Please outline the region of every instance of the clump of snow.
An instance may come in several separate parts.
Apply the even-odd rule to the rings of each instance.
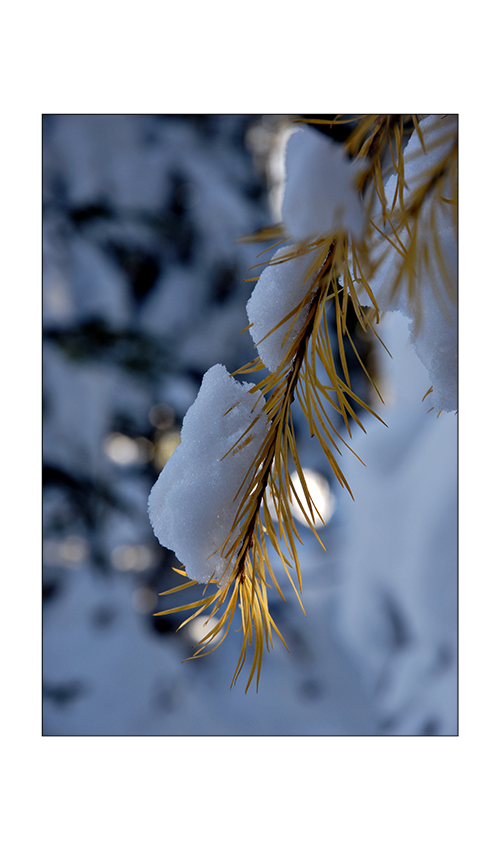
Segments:
[[[307,316],[308,306],[306,305],[295,315],[273,330],[284,318],[300,304],[311,287],[311,300],[316,287],[312,285],[320,267],[322,249],[316,249],[308,253],[304,253],[287,260],[282,259],[293,253],[297,246],[290,246],[278,250],[262,273],[247,304],[247,315],[251,323],[250,332],[264,365],[272,372],[286,365],[285,355],[301,331]]]
[[[457,238],[454,220],[455,213],[454,206],[431,195],[424,202],[415,228],[417,263],[414,268],[416,279],[411,296],[408,291],[408,281],[403,278],[395,291],[395,285],[404,259],[381,236],[372,258],[378,260],[383,257],[375,273],[368,281],[380,309],[384,311],[400,310],[410,321],[410,338],[419,357],[428,370],[433,392],[430,399],[437,410],[453,411],[457,409],[457,361],[458,339],[457,312]],[[419,126],[425,143],[425,153],[418,134],[414,131],[404,152],[405,177],[404,204],[408,209],[428,181],[433,169],[439,166],[457,140],[457,117],[452,115],[445,118],[434,115],[423,120]],[[385,193],[390,207],[396,191],[397,177],[393,174],[385,186]],[[410,236],[405,229],[399,234],[404,247],[409,247]],[[359,291],[361,305],[372,306],[365,291]],[[448,198],[453,197],[453,186],[446,186],[443,195]],[[396,216],[400,207],[397,200],[394,210]]]
[[[173,550],[185,568],[189,577],[205,584],[212,578],[220,582],[229,577],[224,575],[228,563],[218,550],[228,537],[244,491],[241,485],[262,444],[270,424],[264,409],[265,400],[262,394],[250,393],[253,384],[239,382],[230,376],[224,366],[217,364],[206,372],[197,398],[186,414],[181,431],[181,444],[177,447],[151,490],[148,505],[150,519],[155,535],[163,546]],[[235,446],[242,434],[244,438]]]
[[[335,142],[316,130],[306,127],[290,135],[286,152],[286,181],[282,207],[282,220],[291,238],[300,241],[341,231],[350,235],[356,240],[362,239],[366,228],[366,215],[356,183],[363,166],[350,161],[343,145]]]

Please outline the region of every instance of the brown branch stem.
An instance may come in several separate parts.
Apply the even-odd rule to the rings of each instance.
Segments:
[[[237,577],[241,582],[245,580],[245,561],[253,545],[253,537],[257,518],[266,489],[276,453],[277,440],[279,429],[279,422],[283,420],[284,410],[288,413],[290,406],[294,399],[295,391],[301,367],[307,351],[307,346],[314,326],[316,311],[322,292],[321,286],[319,287],[312,300],[307,321],[304,327],[297,351],[293,359],[287,378],[287,383],[284,393],[283,401],[278,412],[273,420],[273,427],[275,431],[270,450],[266,459],[264,470],[258,492],[254,498],[254,506],[248,521],[248,526],[236,559],[237,571]]]

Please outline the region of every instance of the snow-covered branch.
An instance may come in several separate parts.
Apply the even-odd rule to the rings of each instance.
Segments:
[[[337,458],[351,433],[352,421],[364,430],[360,409],[381,418],[351,388],[346,347],[351,349],[368,375],[346,323],[348,306],[353,307],[362,329],[372,333],[382,311],[399,310],[410,320],[409,337],[429,373],[434,409],[456,410],[457,330],[457,116],[432,116],[420,121],[414,116],[368,116],[359,120],[344,147],[307,125],[292,134],[287,147],[287,175],[283,204],[279,247],[262,272],[246,308],[258,357],[234,374],[270,370],[258,384],[238,383],[220,364],[206,372],[198,397],[184,420],[180,443],[152,490],[149,502],[150,519],[160,543],[174,550],[191,582],[214,583],[219,587],[194,613],[225,610],[217,625],[202,639],[197,655],[224,638],[239,603],[243,628],[243,645],[235,676],[241,671],[249,645],[254,645],[254,657],[248,682],[259,675],[264,643],[270,648],[272,630],[279,633],[269,613],[266,588],[272,584],[282,593],[265,545],[268,539],[294,588],[293,571],[301,588],[296,529],[290,506],[295,499],[314,533],[316,510],[303,475],[294,434],[291,405],[296,397],[338,480],[350,490]],[[336,345],[332,344],[327,316],[329,309],[335,314]],[[299,495],[291,477],[294,468],[304,492]],[[346,428],[343,436],[335,422],[336,414]]]

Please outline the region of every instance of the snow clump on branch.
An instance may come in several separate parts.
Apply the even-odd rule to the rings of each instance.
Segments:
[[[317,276],[325,253],[322,247],[302,251],[301,245],[340,233],[346,234],[357,240],[362,239],[366,229],[367,219],[356,183],[365,166],[350,161],[343,146],[318,131],[305,126],[292,134],[288,141],[286,152],[286,180],[281,215],[288,236],[296,243],[278,250],[262,273],[247,305],[247,313],[251,324],[250,331],[262,362],[272,373],[287,364],[286,353],[301,331],[308,314],[308,306],[317,287]],[[301,304],[300,310],[290,315]]]
[[[286,148],[286,180],[282,208],[282,221],[290,237],[298,241],[330,235],[337,232],[346,233],[356,240],[362,240],[367,224],[367,220],[360,194],[356,186],[358,178],[365,169],[364,165],[350,161],[342,144],[333,141],[320,132],[306,126],[291,135]]]
[[[174,551],[190,578],[204,584],[212,579],[225,584],[229,578],[228,562],[219,551],[228,537],[245,490],[241,485],[264,440],[270,425],[264,406],[265,400],[263,395],[249,392],[254,385],[246,382],[240,383],[230,376],[224,366],[217,364],[206,372],[196,400],[186,413],[181,432],[181,442],[165,466],[151,492],[148,504],[150,520],[160,544]]]
[[[404,151],[404,182],[403,195],[404,215],[408,215],[409,227],[400,226],[398,241],[393,247],[381,235],[375,242],[371,258],[379,264],[369,283],[380,311],[399,311],[409,319],[410,340],[419,358],[428,370],[433,389],[431,399],[435,410],[457,411],[458,374],[457,370],[458,340],[457,287],[458,263],[456,213],[456,174],[446,172],[446,164],[457,137],[457,116],[431,115],[419,123],[419,131],[414,131]],[[385,187],[385,195],[390,206],[395,201],[391,217],[397,221],[402,214],[397,184],[397,175],[391,175]],[[361,306],[370,306],[370,299],[360,286],[358,295]],[[406,270],[411,259],[411,274]]]
[[[279,249],[261,275],[247,304],[247,315],[251,323],[250,332],[262,362],[272,372],[287,365],[286,354],[302,329],[308,313],[308,306],[317,287],[315,280],[320,267],[319,258],[322,252],[318,249],[288,259],[299,246],[292,246]],[[304,301],[304,305],[293,315],[282,321]]]

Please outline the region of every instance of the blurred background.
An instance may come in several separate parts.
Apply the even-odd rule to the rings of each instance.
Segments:
[[[242,636],[233,630],[220,648],[207,657],[183,663],[201,635],[203,619],[176,633],[183,616],[153,617],[166,604],[157,594],[178,584],[175,555],[157,544],[147,517],[147,498],[152,485],[178,443],[182,418],[194,400],[205,371],[217,362],[233,371],[254,357],[245,309],[258,270],[252,269],[265,245],[242,244],[238,238],[278,219],[283,180],[283,150],[294,116],[222,115],[44,115],[43,123],[43,729],[45,735],[455,735],[457,730],[456,519],[456,416],[436,416],[421,399],[429,386],[428,376],[407,341],[406,322],[395,313],[383,320],[382,335],[393,356],[370,344],[351,322],[363,359],[376,371],[386,403],[379,411],[388,428],[372,419],[354,434],[353,447],[366,464],[344,451],[343,467],[356,499],[339,490],[317,442],[310,439],[299,410],[296,427],[301,457],[327,522],[321,533],[326,553],[304,525],[301,550],[306,618],[284,580],[285,602],[271,596],[271,612],[290,649],[288,654],[279,641],[264,659],[258,695],[252,685],[245,696],[246,672],[230,690]],[[356,392],[370,392],[354,357],[350,366]],[[190,600],[186,590],[173,605]]]

